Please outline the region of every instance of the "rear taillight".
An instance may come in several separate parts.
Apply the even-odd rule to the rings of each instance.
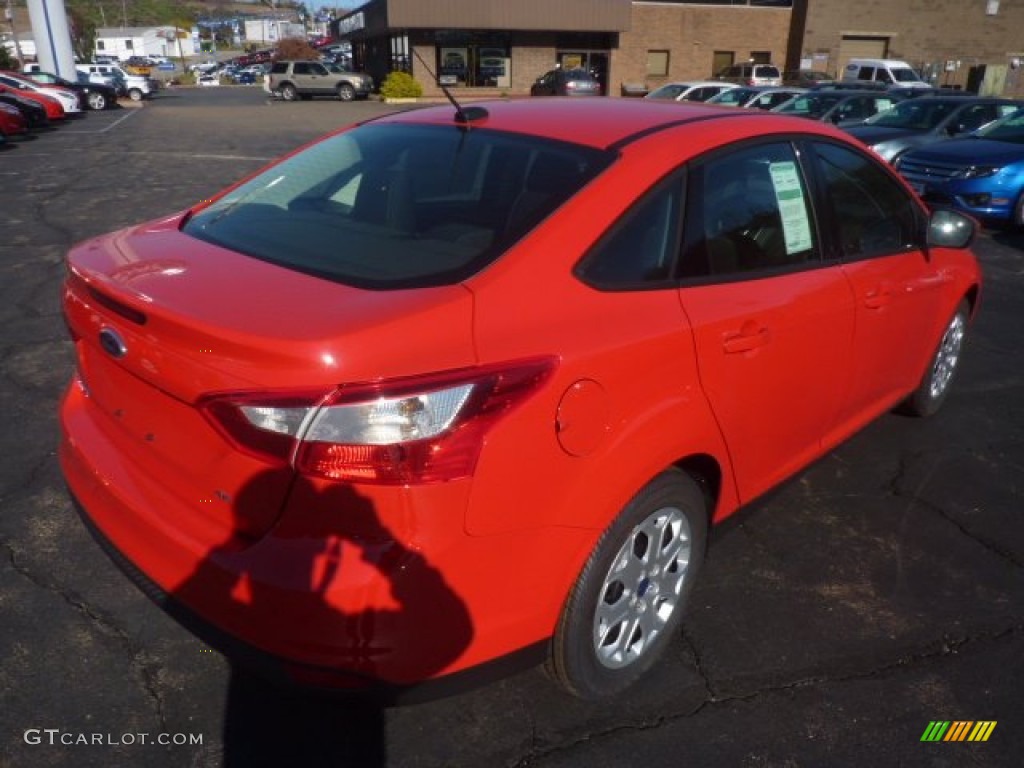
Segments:
[[[329,393],[293,392],[288,393],[260,392],[220,393],[203,397],[198,406],[214,426],[238,448],[277,465],[291,464],[303,474],[336,480],[381,484],[400,484],[442,482],[472,475],[486,433],[491,426],[541,386],[555,368],[553,357],[496,366],[491,366],[364,384],[343,386]]]

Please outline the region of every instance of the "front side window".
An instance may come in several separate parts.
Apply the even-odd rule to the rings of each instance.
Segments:
[[[835,144],[816,143],[814,152],[825,189],[826,202],[830,206],[833,229],[841,256],[848,259],[857,259],[900,252],[916,246],[917,234],[917,207],[906,191],[885,171],[864,154]]]
[[[186,234],[278,265],[361,287],[383,289],[448,284],[464,279],[492,261],[578,191],[614,159],[613,152],[477,128],[467,132],[456,127],[377,123],[364,125],[322,141],[268,169],[205,208],[198,209],[182,228]]]
[[[807,189],[796,153],[788,141],[750,147],[712,158],[698,165],[690,177],[687,211],[686,240],[682,271],[684,277],[726,277],[755,272],[772,273],[817,261],[816,235]]]

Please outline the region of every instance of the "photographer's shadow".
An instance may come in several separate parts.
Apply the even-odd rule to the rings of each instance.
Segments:
[[[324,489],[299,476],[287,491],[289,511],[274,524],[274,562],[258,557],[260,542],[248,546],[235,535],[212,550],[190,576],[173,591],[174,600],[185,605],[201,604],[216,616],[216,624],[236,631],[258,624],[259,632],[306,633],[304,644],[326,649],[348,680],[405,680],[404,686],[375,687],[372,691],[326,693],[283,683],[254,670],[253,657],[265,662],[264,656],[239,653],[208,635],[203,638],[227,654],[231,663],[224,724],[224,767],[259,766],[385,766],[385,707],[400,692],[446,668],[468,645],[473,632],[467,609],[436,567],[396,538],[380,521],[372,502],[347,485],[333,484]],[[246,511],[266,509],[291,481],[291,469],[266,472],[249,481],[232,503],[236,531],[244,528]],[[331,605],[330,593],[365,589],[369,604],[390,606],[345,613]],[[289,669],[317,685],[332,674],[314,666],[305,671],[301,665]],[[282,583],[309,586],[285,594],[277,587]],[[374,594],[381,575],[385,578],[387,595]]]

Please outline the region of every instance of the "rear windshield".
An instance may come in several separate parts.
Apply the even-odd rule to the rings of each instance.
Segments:
[[[615,155],[603,150],[484,129],[462,130],[454,126],[406,125],[371,123],[325,140],[266,170],[189,219],[183,228],[186,234],[266,261],[360,287],[387,289],[447,284],[464,279],[490,263],[609,164]]]
[[[781,76],[779,71],[775,66],[759,65],[755,69],[754,76],[760,78],[778,78]]]

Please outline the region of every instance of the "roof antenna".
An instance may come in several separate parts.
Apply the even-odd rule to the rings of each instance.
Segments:
[[[455,117],[455,121],[468,129],[472,121],[484,119],[489,115],[485,108],[476,106],[470,106],[463,108],[457,101],[445,85],[441,83],[439,78],[432,70],[417,50],[413,46],[413,53],[420,62],[455,109],[456,113]]]

